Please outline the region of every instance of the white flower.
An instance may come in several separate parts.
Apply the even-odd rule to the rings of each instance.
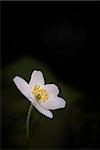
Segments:
[[[57,86],[54,84],[48,84],[44,85],[45,83],[43,75],[41,71],[39,71],[35,70],[35,72],[34,70],[31,76],[31,79],[29,83],[29,84],[23,79],[21,77],[15,76],[15,78],[13,80],[17,87],[20,91],[31,103],[39,112],[46,116],[50,118],[53,118],[53,115],[51,111],[49,110],[56,110],[54,109],[64,108],[66,104],[65,100],[63,98],[56,96],[59,94],[59,90]]]

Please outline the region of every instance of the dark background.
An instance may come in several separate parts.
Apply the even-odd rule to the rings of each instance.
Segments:
[[[98,69],[99,59],[99,48],[100,48],[99,44],[100,38],[99,39],[100,31],[100,23],[99,19],[100,11],[100,3],[94,2],[35,2],[19,2],[21,3],[16,2],[12,3],[13,2],[4,2],[2,6],[2,20],[3,42],[3,46],[2,65],[4,66],[10,63],[16,59],[25,55],[34,56],[45,62],[50,65],[60,78],[64,78],[64,80],[69,79],[66,81],[70,84],[75,84],[79,86],[87,88],[91,88],[91,85],[97,86],[98,79],[98,75],[99,67]]]
[[[100,98],[99,96],[100,92],[99,77],[100,79],[99,72],[100,68],[99,63],[100,39],[100,2],[2,2],[2,60],[1,69],[3,70],[18,60],[24,57],[29,57],[37,59],[47,65],[53,72],[59,81],[63,81],[66,85],[78,90],[80,90],[85,93],[85,97],[71,105],[71,108],[76,107],[80,109],[82,114],[80,114],[84,116],[79,124],[83,124],[78,131],[70,129],[73,123],[72,121],[69,125],[67,121],[67,128],[71,130],[67,133],[65,128],[64,130],[63,137],[63,141],[60,146],[47,145],[46,149],[47,148],[74,148],[78,147],[87,148],[100,148],[99,141],[99,133],[100,105]],[[17,146],[19,149],[18,145],[13,142],[8,142],[7,138],[10,133],[6,134],[10,127],[6,127],[8,128],[4,129],[2,147],[9,148],[13,148]],[[74,114],[74,109],[70,109],[69,113]],[[5,86],[2,82],[3,89],[5,89]],[[77,138],[78,135],[78,141],[72,140]],[[78,117],[73,115],[71,118]],[[41,147],[45,148],[44,144]],[[39,144],[35,146],[38,148]],[[8,71],[6,75],[9,75]],[[3,76],[2,80],[5,80]],[[91,115],[88,117],[86,116]]]

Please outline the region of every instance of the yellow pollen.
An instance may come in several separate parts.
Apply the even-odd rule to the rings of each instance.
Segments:
[[[43,102],[48,99],[48,92],[46,90],[42,89],[41,90],[40,84],[38,87],[37,85],[33,88],[32,93],[35,97],[38,102]]]

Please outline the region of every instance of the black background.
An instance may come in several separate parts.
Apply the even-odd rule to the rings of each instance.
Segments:
[[[2,18],[3,44],[2,66],[5,66],[10,63],[16,59],[25,55],[34,56],[38,58],[46,63],[51,66],[58,75],[65,80],[70,84],[76,85],[93,90],[95,90],[90,87],[96,88],[98,84],[99,62],[99,42],[100,24],[99,20],[100,10],[100,4],[96,2],[19,2],[5,2],[2,6]]]
[[[60,80],[62,80],[69,85],[78,89],[80,89],[88,93],[88,96],[84,103],[84,101],[80,101],[79,106],[90,112],[99,112],[100,101],[99,96],[100,93],[99,88],[100,87],[99,82],[99,69],[100,71],[99,64],[100,38],[100,2],[2,2],[2,63],[1,65],[2,69],[16,60],[24,56],[33,56],[37,58],[46,64],[51,67]],[[99,142],[97,140],[93,142],[92,146],[96,148]],[[87,145],[89,146],[90,142],[88,140]],[[98,127],[94,132],[98,132]],[[69,145],[69,147],[74,147],[73,145]]]

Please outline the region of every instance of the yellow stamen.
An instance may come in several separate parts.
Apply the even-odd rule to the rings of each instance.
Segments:
[[[32,93],[35,97],[38,102],[43,102],[48,99],[48,92],[46,90],[42,89],[41,90],[40,84],[38,87],[37,85],[33,88]]]

